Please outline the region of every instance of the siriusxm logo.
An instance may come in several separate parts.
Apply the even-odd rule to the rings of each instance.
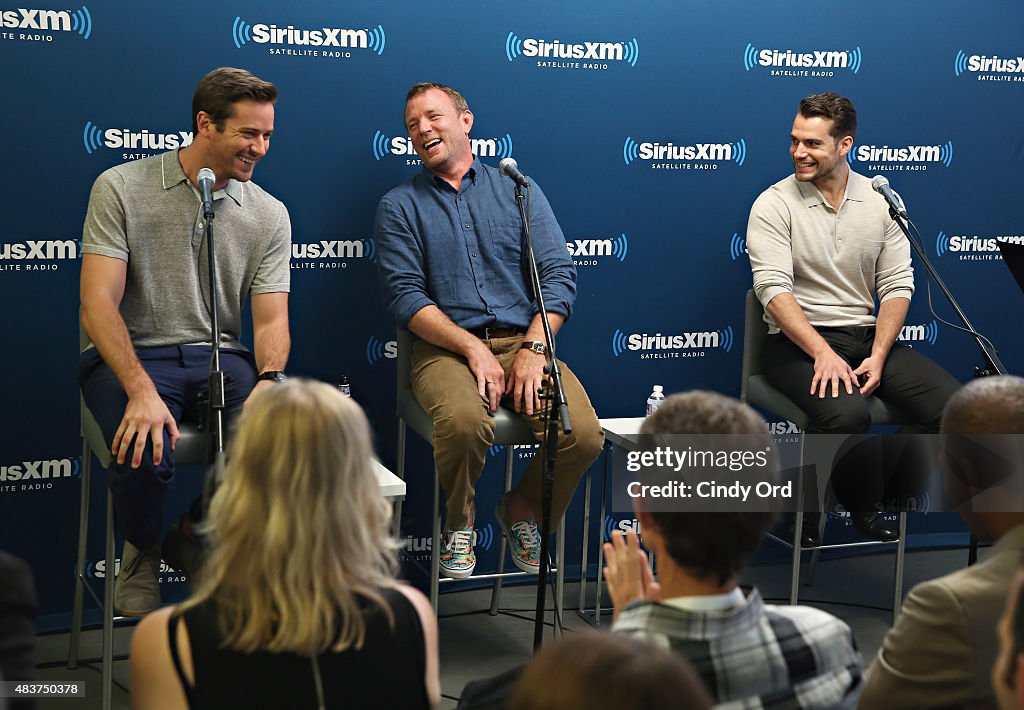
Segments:
[[[371,146],[374,157],[378,161],[387,156],[417,156],[412,140],[407,136],[398,136],[390,137],[380,131],[376,131],[371,141]],[[506,158],[512,156],[513,141],[510,135],[506,133],[503,137],[489,139],[471,138],[470,143],[473,154],[479,157],[489,157]]]
[[[71,11],[61,11],[19,8],[15,10],[0,10],[0,29],[34,30],[45,32],[54,32],[59,31],[76,33],[84,39],[90,39],[93,24],[90,12],[84,4],[79,10]],[[19,39],[28,39],[52,41],[50,37],[43,38],[41,35],[21,34]]]
[[[368,339],[365,350],[367,361],[370,365],[375,365],[381,362],[385,359],[393,359],[397,358],[397,340],[386,341],[382,341],[371,335]]]
[[[192,131],[180,131],[176,133],[162,133],[146,130],[136,131],[126,128],[112,128],[104,130],[88,120],[84,125],[83,136],[83,144],[87,153],[91,155],[102,147],[114,149],[163,150],[168,150],[189,145],[193,139]]]
[[[755,67],[772,68],[772,75],[829,76],[834,76],[834,69],[845,69],[857,74],[861,68],[862,54],[860,47],[845,51],[825,50],[812,50],[805,52],[795,52],[789,49],[760,49],[748,43],[743,52],[743,65],[748,72]],[[778,70],[794,68],[804,71],[792,72]]]
[[[948,236],[941,230],[935,240],[936,252],[939,258],[949,253],[959,254],[959,260],[1001,260],[998,242],[1003,241],[1016,244],[1024,244],[1024,236],[1018,235],[1001,235],[993,237],[985,237],[960,235]]]
[[[275,45],[324,48],[353,49],[366,49],[379,55],[383,53],[386,43],[386,35],[382,26],[378,24],[375,28],[361,29],[329,28],[299,29],[291,25],[280,27],[275,24],[258,23],[251,25],[237,15],[232,24],[231,36],[236,48],[240,48],[250,42]],[[324,56],[352,55],[348,52],[341,53],[325,50]]]
[[[95,561],[87,561],[86,565],[85,574],[86,578],[101,579],[105,577],[106,559],[100,559]],[[159,572],[162,574],[176,571],[161,559]],[[177,582],[186,581],[186,577],[172,577],[165,578],[163,577],[158,578],[160,582]],[[121,558],[115,558],[114,563],[114,573],[116,577],[120,570]]]
[[[538,448],[539,444],[516,444],[512,446],[513,450],[520,452],[517,457],[523,459],[531,457]],[[488,451],[489,455],[493,457],[500,455],[506,450],[507,445],[492,445]]]
[[[957,77],[969,72],[979,74],[978,80],[1018,81],[1024,81],[1024,76],[1013,76],[1017,75],[1024,75],[1024,57],[1003,58],[996,55],[968,55],[962,50],[957,50],[954,61],[954,72]]]
[[[537,62],[538,66],[556,66],[560,68],[580,68],[583,61],[582,68],[598,68],[607,69],[607,62],[623,62],[635,67],[639,57],[639,46],[635,37],[625,42],[608,42],[586,41],[579,43],[571,43],[556,39],[552,40],[533,38],[520,39],[514,32],[508,32],[505,43],[505,55],[510,63],[519,57],[559,60],[575,60],[567,62]]]
[[[950,139],[940,145],[910,145],[906,146],[872,145],[858,145],[847,154],[847,159],[851,166],[855,162],[896,164],[901,166],[895,169],[904,169],[900,164],[913,163],[935,163],[950,167],[953,159],[953,143]],[[925,164],[920,166],[907,166],[906,170],[924,170],[928,168]],[[886,169],[880,165],[877,169]]]
[[[704,161],[711,163],[734,162],[741,167],[744,163],[747,151],[745,140],[741,138],[736,143],[700,143],[689,145],[678,145],[672,142],[637,142],[628,135],[623,144],[622,154],[625,164],[629,165],[638,160],[651,161]],[[668,167],[665,162],[653,162],[651,168]],[[705,168],[717,169],[717,165],[703,167]],[[700,165],[692,169],[701,169]]]
[[[628,240],[625,234],[621,234],[613,239],[578,239],[566,242],[568,253],[572,257],[576,266],[597,266],[599,257],[610,257],[623,263],[628,253]]]
[[[316,242],[292,244],[290,268],[294,270],[317,269],[348,269],[348,259],[366,259],[373,262],[375,258],[375,241],[371,238],[352,240],[323,240]]]
[[[30,461],[23,461],[18,464],[4,466],[0,466],[0,482],[22,482],[64,478],[78,477],[80,473],[80,458],[66,458],[61,459]]]
[[[603,522],[604,538],[604,542],[610,542],[612,538],[612,533],[618,531],[624,535],[631,530],[641,537],[642,542],[641,526],[639,520],[635,518],[629,518],[618,520],[610,516],[606,516]]]
[[[324,240],[314,243],[293,243],[291,258],[296,259],[332,259],[366,258],[372,262],[375,258],[375,241],[371,238],[352,240]]]
[[[8,243],[0,244],[0,260],[12,260],[16,261],[29,260],[42,260],[49,261],[72,260],[79,258],[80,254],[80,242],[76,240],[43,240],[35,241],[32,240],[20,243]]]
[[[476,528],[474,529],[471,543],[473,547],[488,552],[494,545],[497,536],[493,525],[489,522],[486,527]],[[401,551],[406,558],[413,558],[409,553],[429,553],[432,548],[432,537],[415,537],[410,535],[405,538],[405,544]]]
[[[618,357],[626,351],[639,351],[641,359],[660,359],[684,357],[703,357],[707,350],[719,348],[730,353],[734,340],[732,326],[727,326],[718,331],[687,332],[663,335],[659,332],[652,335],[645,333],[634,333],[627,335],[617,328],[614,332],[611,341],[613,356]]]
[[[473,547],[487,551],[493,547],[496,537],[494,529],[491,523],[487,523],[486,527],[474,528],[474,536]]]
[[[801,429],[793,422],[788,420],[769,422],[769,428],[771,436],[777,436],[794,435],[802,433]]]
[[[932,345],[936,344],[938,333],[938,325],[937,321],[933,319],[930,323],[915,325],[904,325],[898,337],[898,341],[909,342],[927,342]]]
[[[729,243],[729,253],[732,260],[735,261],[742,255],[748,254],[745,238],[737,233],[733,233]]]

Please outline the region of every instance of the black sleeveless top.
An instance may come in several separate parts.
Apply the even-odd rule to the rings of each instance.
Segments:
[[[287,708],[317,710],[318,703],[314,665],[310,657],[292,653],[255,652],[250,654],[221,648],[213,603],[207,602],[184,613],[192,654],[195,683],[190,687],[185,679],[175,643],[179,615],[172,615],[168,624],[171,655],[190,708],[194,710],[216,709]],[[426,662],[424,634],[417,611],[410,601],[398,590],[381,590],[395,617],[394,630],[390,627],[384,611],[366,601],[362,602],[366,631],[363,647],[338,653],[328,652],[317,657],[325,708],[430,708],[424,679]]]

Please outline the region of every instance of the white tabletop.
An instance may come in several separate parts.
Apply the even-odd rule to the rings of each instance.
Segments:
[[[629,417],[625,418],[603,418],[598,420],[605,433],[607,440],[616,445],[621,446],[632,446],[637,435],[639,434],[640,428],[646,418],[644,417]]]
[[[381,493],[385,499],[389,499],[404,498],[406,494],[406,482],[400,478],[375,459],[372,459],[372,465],[377,478]]]

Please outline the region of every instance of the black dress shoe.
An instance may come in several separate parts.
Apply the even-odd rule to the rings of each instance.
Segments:
[[[869,511],[870,512],[851,512],[851,520],[856,530],[866,537],[882,542],[893,542],[898,540],[898,533],[887,528],[883,520],[877,513]]]

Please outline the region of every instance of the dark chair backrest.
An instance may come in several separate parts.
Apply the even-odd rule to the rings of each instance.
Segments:
[[[762,374],[760,359],[769,329],[764,319],[764,311],[752,288],[746,292],[745,307],[744,345],[742,360],[741,400],[747,401],[747,389],[749,378]]]

